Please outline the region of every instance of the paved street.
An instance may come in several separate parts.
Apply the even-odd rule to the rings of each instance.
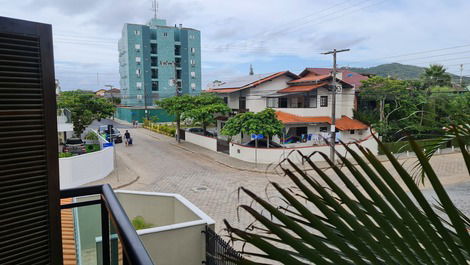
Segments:
[[[129,126],[118,125],[123,134],[127,127],[134,140],[134,145],[127,147],[123,144],[117,144],[118,168],[110,177],[92,184],[103,183],[109,183],[115,188],[126,185],[123,189],[133,190],[180,193],[218,222],[216,227],[218,231],[224,227],[222,221],[225,217],[232,223],[237,222],[237,206],[241,203],[250,203],[245,194],[238,195],[238,187],[242,186],[247,187],[265,198],[266,188],[269,181],[275,181],[284,186],[290,185],[286,178],[277,175],[238,170],[216,162],[208,156],[191,151],[191,149],[178,147],[173,138],[154,133],[143,128],[133,129]],[[469,179],[461,154],[437,155],[432,161],[433,166],[444,184],[452,185]],[[241,225],[248,224],[250,219],[243,213]],[[272,189],[268,189],[268,197],[274,195]],[[409,165],[413,161],[401,161]],[[390,163],[385,163],[386,167],[391,168]],[[226,155],[221,154],[220,160]],[[96,122],[93,126],[97,126]]]

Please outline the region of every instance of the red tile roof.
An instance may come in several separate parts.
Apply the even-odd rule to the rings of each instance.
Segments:
[[[367,125],[357,120],[353,119],[350,118],[346,116],[342,116],[341,118],[336,121],[336,128],[338,128],[338,130],[358,130],[367,129],[368,127]]]
[[[308,92],[320,87],[324,86],[328,84],[327,82],[322,82],[318,84],[309,85],[291,86],[287,87],[276,92],[278,93],[282,93],[299,92]]]
[[[304,82],[321,81],[330,78],[331,76],[330,74],[320,75],[314,73],[310,73],[305,76],[300,78],[300,79],[293,80],[288,82],[289,83],[300,83]]]
[[[300,116],[280,111],[276,111],[276,115],[278,120],[285,124],[302,123],[326,123],[331,124],[331,118],[326,116]],[[342,116],[340,119],[336,120],[335,124],[337,129],[342,131],[349,130],[358,130],[367,129],[368,126],[357,120],[352,119],[346,116]]]
[[[276,111],[276,115],[278,120],[279,120],[285,124],[292,123],[331,123],[331,118],[326,116],[310,117],[305,117],[292,114],[280,111]]]
[[[239,91],[243,88],[222,88],[220,89],[211,89],[205,90],[202,92],[215,93],[230,93],[238,91]]]
[[[342,79],[343,81],[352,85],[355,85],[356,89],[362,86],[362,80],[366,80],[369,78],[368,77],[355,72],[350,71],[346,69],[337,69],[339,70],[337,71],[342,73]],[[305,75],[308,73],[312,73],[312,72],[318,75],[323,75],[330,74],[332,70],[329,68],[306,68],[300,75],[300,76]]]

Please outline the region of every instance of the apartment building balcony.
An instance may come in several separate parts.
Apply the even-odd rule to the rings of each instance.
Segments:
[[[75,257],[75,264],[122,264],[122,260],[129,262],[124,264],[198,264],[205,263],[210,258],[214,251],[213,246],[219,238],[213,231],[215,222],[203,212],[179,194],[129,191],[118,190],[114,192],[108,184],[107,185],[76,188],[61,191],[62,214],[65,219],[62,224],[63,234],[64,257],[71,261]],[[234,249],[228,249],[235,254]]]

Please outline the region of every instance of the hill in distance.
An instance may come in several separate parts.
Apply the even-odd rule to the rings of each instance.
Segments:
[[[389,76],[395,78],[405,80],[415,79],[419,79],[424,71],[425,67],[416,66],[412,65],[408,65],[397,63],[389,63],[367,68],[346,68],[351,71],[359,73],[367,74],[371,74],[385,77]],[[451,75],[454,82],[458,82],[460,77],[456,75],[449,73]],[[464,77],[464,83],[470,83],[470,77]]]

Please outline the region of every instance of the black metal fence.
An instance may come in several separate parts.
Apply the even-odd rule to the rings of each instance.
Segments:
[[[225,241],[210,228],[206,226],[205,236],[206,234],[206,260],[205,264],[212,265],[234,265],[238,264],[238,262],[242,260],[241,254],[234,249]]]

